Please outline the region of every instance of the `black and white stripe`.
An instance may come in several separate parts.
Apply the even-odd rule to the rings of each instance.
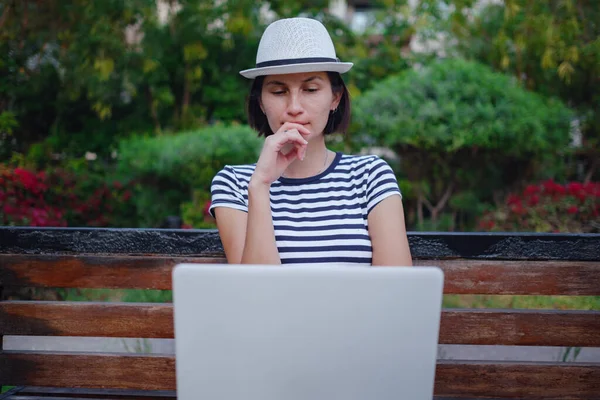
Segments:
[[[354,156],[337,153],[334,162],[322,173],[313,177],[300,179],[280,178],[271,185],[270,200],[277,248],[283,264],[344,264],[371,265],[372,249],[368,229],[368,213],[382,200],[392,195],[401,194],[393,171],[384,160],[376,156]],[[211,185],[212,201],[210,211],[214,216],[214,207],[229,207],[247,212],[248,192],[248,183],[256,165],[244,165],[242,166],[227,166],[214,177]]]

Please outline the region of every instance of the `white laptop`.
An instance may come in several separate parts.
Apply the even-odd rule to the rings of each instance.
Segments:
[[[322,266],[300,267],[181,264],[174,269],[173,280],[177,386],[178,398],[184,400],[363,400],[432,400],[443,287],[443,272],[435,267],[396,268],[392,267],[367,268],[343,266],[335,267]]]

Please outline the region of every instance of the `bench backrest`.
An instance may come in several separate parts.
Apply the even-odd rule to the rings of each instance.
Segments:
[[[171,268],[180,262],[225,263],[217,232],[207,231],[0,228],[0,286],[6,295],[21,287],[57,288],[171,289]],[[445,271],[445,294],[600,296],[600,235],[465,234],[422,233],[408,235],[416,265],[438,265]],[[120,388],[139,390],[175,390],[175,355],[21,351],[3,350],[0,354],[0,384],[55,387]],[[139,303],[6,300],[0,302],[0,335],[68,336],[134,338],[173,338],[173,309],[170,303]],[[439,360],[436,373],[435,392],[437,396],[512,398],[594,398],[600,393],[600,363],[558,362],[518,362]],[[600,312],[580,310],[444,309],[441,323],[439,344],[600,347]]]

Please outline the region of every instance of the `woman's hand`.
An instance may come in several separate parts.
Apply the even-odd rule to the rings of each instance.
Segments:
[[[253,175],[252,180],[262,184],[269,185],[280,177],[292,162],[297,159],[303,160],[305,155],[306,149],[308,143],[304,136],[309,136],[311,132],[302,125],[294,123],[284,123],[278,131],[266,138]]]

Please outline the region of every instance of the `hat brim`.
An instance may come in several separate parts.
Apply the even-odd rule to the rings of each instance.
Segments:
[[[353,63],[349,62],[318,62],[316,63],[310,63],[294,64],[256,68],[240,71],[240,74],[246,78],[253,79],[259,76],[270,75],[287,74],[309,72],[333,72],[344,73],[352,69]]]

